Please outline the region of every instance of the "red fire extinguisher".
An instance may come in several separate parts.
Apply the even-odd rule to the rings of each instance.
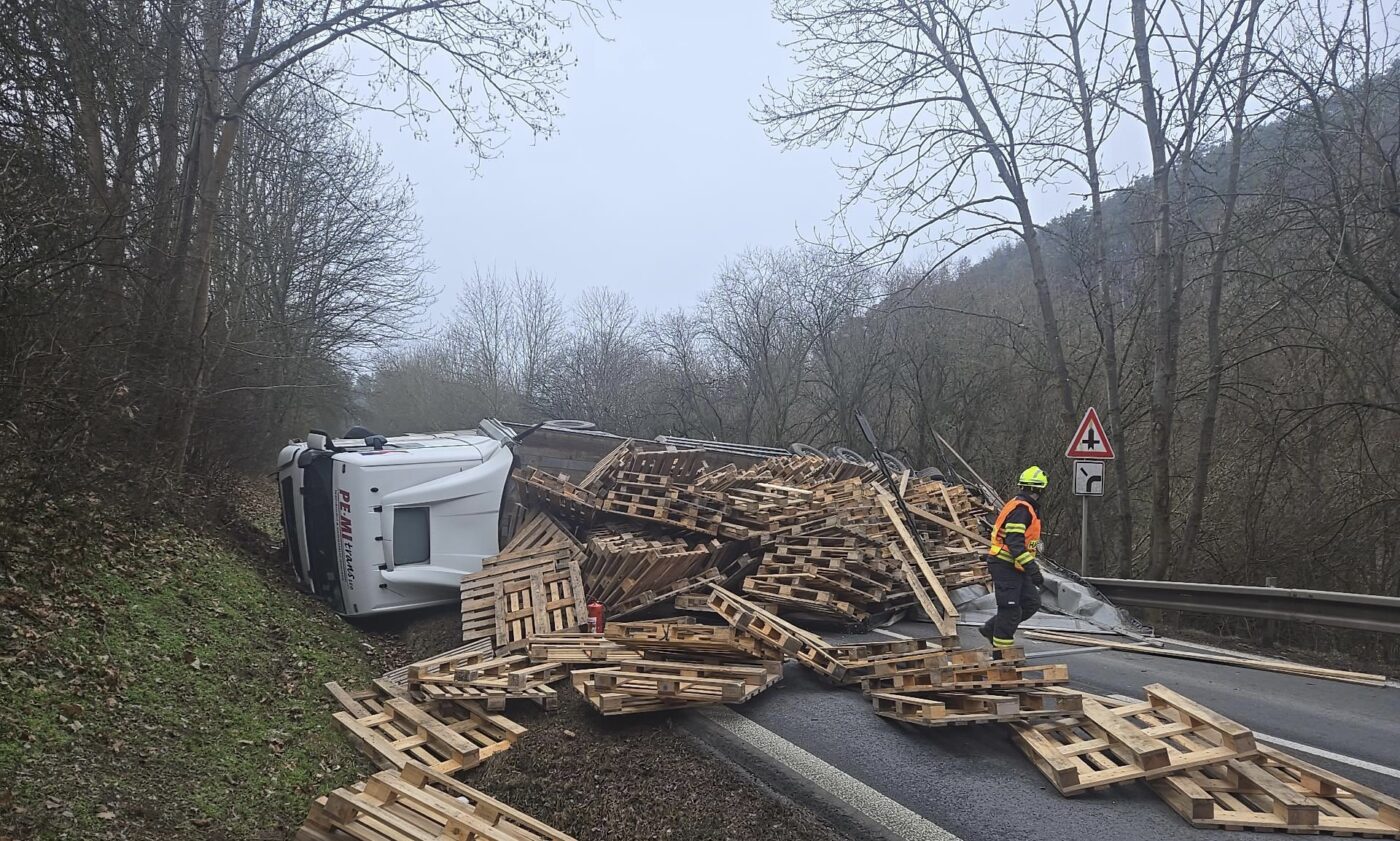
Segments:
[[[605,607],[601,602],[593,601],[588,604],[588,629],[590,633],[602,633],[604,629],[605,619],[604,621]]]

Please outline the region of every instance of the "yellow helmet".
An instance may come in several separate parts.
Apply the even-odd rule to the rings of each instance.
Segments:
[[[1037,466],[1031,466],[1026,469],[1020,474],[1019,481],[1019,486],[1030,488],[1043,490],[1047,487],[1048,481],[1047,476],[1043,470]]]

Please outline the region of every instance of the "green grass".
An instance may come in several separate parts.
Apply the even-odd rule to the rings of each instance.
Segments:
[[[365,768],[334,726],[321,685],[332,679],[359,686],[374,674],[360,634],[257,566],[258,562],[218,539],[175,525],[147,525],[95,542],[76,541],[34,525],[17,538],[20,558],[37,558],[47,543],[68,556],[14,571],[0,602],[0,738],[0,835],[40,839],[72,837],[164,838],[182,836],[247,839],[287,837],[304,816],[310,799],[362,775]]]

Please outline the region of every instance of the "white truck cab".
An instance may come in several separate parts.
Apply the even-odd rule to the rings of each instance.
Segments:
[[[356,427],[340,440],[315,431],[306,440],[291,443],[280,451],[277,473],[288,560],[302,588],[329,601],[338,614],[356,616],[417,608],[456,601],[461,576],[480,570],[483,558],[498,552],[502,503],[513,462],[511,431],[494,422],[482,422],[481,429],[384,437]]]

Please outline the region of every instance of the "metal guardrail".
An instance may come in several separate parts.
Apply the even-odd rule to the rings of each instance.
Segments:
[[[1087,578],[1088,582],[1117,604],[1206,613],[1216,613],[1292,622],[1298,622],[1390,634],[1400,634],[1400,598],[1386,596],[1284,588],[1105,578]]]

